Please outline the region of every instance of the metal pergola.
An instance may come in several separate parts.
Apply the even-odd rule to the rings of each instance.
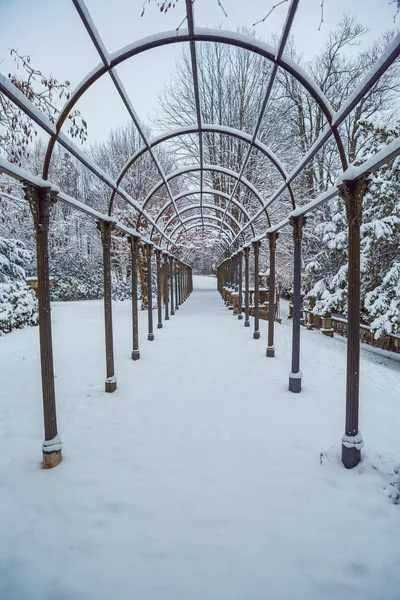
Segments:
[[[289,378],[289,390],[296,393],[301,391],[300,349],[301,245],[306,215],[339,194],[345,200],[349,231],[349,318],[345,432],[342,441],[342,461],[348,469],[359,463],[362,440],[358,428],[358,403],[360,304],[360,227],[363,197],[368,185],[368,175],[400,153],[400,143],[397,139],[360,167],[349,166],[339,127],[400,54],[400,34],[395,37],[384,53],[338,111],[334,111],[324,94],[304,70],[284,53],[299,1],[291,0],[278,47],[274,48],[252,37],[235,32],[196,27],[192,0],[185,0],[187,28],[166,32],[136,41],[114,53],[108,52],[83,1],[72,0],[86,30],[100,58],[100,63],[79,83],[53,124],[0,72],[0,91],[50,136],[41,177],[36,177],[0,157],[0,172],[22,182],[34,216],[37,246],[39,315],[45,434],[43,449],[44,467],[54,467],[61,459],[61,443],[57,430],[52,347],[49,290],[49,267],[47,254],[49,217],[53,201],[63,202],[97,221],[103,245],[106,354],[106,391],[111,392],[116,389],[113,346],[110,260],[112,231],[118,232],[129,240],[132,259],[132,306],[133,360],[139,359],[137,288],[137,268],[140,247],[145,250],[148,288],[148,340],[154,340],[151,284],[153,251],[156,258],[158,301],[158,328],[162,328],[161,299],[163,295],[166,321],[192,291],[192,268],[171,253],[191,244],[197,232],[213,232],[216,251],[224,258],[218,268],[218,284],[220,291],[229,284],[239,291],[239,318],[242,319],[242,296],[246,304],[245,327],[249,326],[249,256],[252,248],[257,274],[260,244],[268,237],[270,257],[270,291],[267,357],[274,357],[275,253],[278,232],[288,225],[292,226],[294,242],[294,280],[292,366]],[[189,44],[194,93],[196,122],[149,140],[117,72],[117,66],[149,50],[183,42]],[[272,63],[255,128],[251,135],[228,126],[204,123],[201,105],[197,46],[199,42],[231,45],[254,53]],[[109,76],[142,141],[142,146],[128,161],[115,181],[71,141],[63,131],[65,121],[81,97],[103,76]],[[289,74],[308,92],[323,114],[325,125],[318,138],[292,171],[288,172],[273,151],[258,139],[261,124],[267,109],[279,68]],[[109,212],[103,213],[66,194],[49,180],[50,164],[56,144],[60,144],[110,189]],[[343,174],[336,184],[315,199],[295,198],[292,184],[326,143],[333,138],[340,160]],[[239,172],[221,166],[204,163],[204,134],[211,134],[230,137],[247,147]],[[165,173],[155,151],[159,145],[185,135],[198,135],[198,163]],[[160,178],[140,202],[131,197],[123,187],[123,180],[130,169],[139,168],[138,159],[148,153]],[[244,175],[253,149],[259,151],[272,166],[281,181],[267,199]],[[234,183],[229,194],[205,185],[204,174],[217,173]],[[169,182],[199,173],[200,185],[174,195]],[[135,223],[129,228],[113,216],[117,199],[134,211]],[[268,209],[286,193],[287,212],[283,221],[273,224]],[[159,190],[165,190],[169,199],[155,214],[150,206]],[[255,276],[255,339],[260,338],[258,280]],[[251,210],[242,204],[239,191],[242,185],[260,207]],[[144,237],[138,232],[144,221],[150,226],[150,237]],[[243,258],[245,286],[243,290],[242,273]]]

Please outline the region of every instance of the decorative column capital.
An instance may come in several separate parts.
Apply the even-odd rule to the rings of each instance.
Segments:
[[[139,249],[140,242],[140,238],[136,236],[131,236],[133,235],[129,236],[129,241],[131,246],[132,252],[137,253]]]
[[[104,248],[110,247],[111,243],[111,236],[112,232],[115,227],[115,225],[113,222],[105,221],[98,220],[96,223],[97,229],[100,231],[102,244]]]
[[[337,186],[339,191],[339,195],[343,199],[345,203],[348,223],[361,224],[363,199],[365,194],[368,189],[370,181],[369,174],[365,174],[356,180],[346,180]]]
[[[25,198],[29,205],[33,217],[35,229],[38,230],[47,230],[48,232],[52,205],[56,203],[57,199],[57,191],[52,190],[50,186],[42,188],[26,182],[24,182],[23,186]]]
[[[245,246],[243,250],[244,250],[244,253],[245,259],[248,259],[250,252],[250,246]]]
[[[252,242],[252,246],[253,248],[254,254],[258,256],[261,244],[261,241],[259,240]]]
[[[276,243],[279,236],[278,232],[274,231],[269,233],[268,234],[269,244],[269,248],[271,252],[276,250]]]
[[[293,229],[293,238],[295,243],[302,243],[303,228],[306,223],[306,218],[304,215],[300,215],[296,217],[290,217],[289,222]]]

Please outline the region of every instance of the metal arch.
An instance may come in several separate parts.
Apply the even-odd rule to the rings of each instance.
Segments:
[[[206,194],[215,195],[219,196],[225,199],[229,199],[229,195],[224,192],[219,191],[211,188],[203,188],[203,192]],[[200,193],[200,189],[193,189],[191,190],[187,190],[181,193],[175,197],[175,200],[179,200],[187,197],[193,195],[197,195]],[[169,200],[160,210],[155,220],[155,224],[171,204]],[[251,220],[249,215],[246,210],[242,207],[238,201],[235,201],[235,204],[242,212],[247,218],[250,223],[250,219]],[[253,234],[255,233],[253,225],[251,225]],[[198,205],[194,204],[193,207],[199,207]],[[154,234],[154,226],[151,233]],[[231,217],[232,215],[229,213]]]
[[[203,171],[215,171],[237,179],[239,174],[229,169],[215,165],[203,165]],[[167,180],[170,180],[176,177],[192,172],[196,172],[202,169],[197,165],[192,165],[190,166],[181,168],[172,173],[167,175]],[[255,186],[245,178],[242,177],[242,184],[246,187],[254,194],[263,208],[264,205],[263,199]],[[163,181],[159,181],[150,191],[146,197],[142,205],[142,209],[145,210],[146,205],[152,198],[155,193],[164,185]],[[238,201],[232,199],[231,202],[244,212],[250,221],[250,217],[247,212]],[[140,215],[138,218],[137,227],[140,225]],[[169,206],[172,202],[168,202],[165,207]],[[160,212],[155,221],[156,223],[158,220],[158,216],[162,214]],[[265,211],[268,219],[269,220],[267,211]],[[160,210],[163,211],[164,207]]]
[[[75,7],[102,61],[108,72],[120,98],[139,133],[144,143],[148,146],[148,141],[143,127],[130,100],[121,80],[118,74],[110,64],[110,56],[106,49],[105,45],[95,25],[83,0],[72,0]],[[150,155],[160,175],[164,180],[168,193],[173,202],[173,196],[165,177],[163,169],[154,153],[149,149]]]
[[[254,141],[257,137],[267,107],[278,70],[277,60],[281,57],[284,51],[298,5],[299,0],[291,0],[284,26],[283,25],[282,35],[272,68],[268,78],[268,82],[266,88],[261,107],[253,133],[251,142],[247,149],[247,151],[241,166],[238,179],[233,188],[230,199],[226,205],[223,220],[224,221],[231,202],[237,190],[251,155]]]
[[[200,209],[202,222],[204,226],[203,211],[203,180],[204,174],[203,170],[204,156],[202,126],[203,122],[199,84],[198,65],[197,59],[196,44],[194,40],[195,31],[194,30],[194,17],[193,0],[186,0],[186,8],[188,29],[191,39],[189,44],[190,48],[194,92],[199,141],[200,182]]]
[[[289,73],[310,93],[323,112],[331,128],[331,134],[335,133],[331,125],[332,119],[334,114],[329,102],[323,93],[318,87],[296,63],[269,45],[248,36],[239,33],[220,30],[212,30],[204,28],[195,28],[191,35],[187,30],[166,32],[145,38],[126,47],[110,55],[106,54],[103,61],[102,50],[106,50],[98,46],[97,39],[102,43],[94,27],[87,27],[85,20],[83,20],[102,59],[102,63],[93,69],[79,84],[65,105],[56,123],[56,134],[51,137],[48,146],[44,163],[43,178],[47,179],[49,166],[55,143],[61,133],[61,129],[65,121],[75,104],[94,82],[107,72],[111,72],[114,67],[128,59],[143,52],[169,44],[196,41],[213,42],[222,43],[243,48],[260,55],[269,60]],[[340,154],[344,157],[344,151],[340,136],[335,134],[335,139]],[[73,1],[80,6],[78,0]]]
[[[222,237],[214,240],[216,244],[224,244],[225,248],[229,248],[230,242],[229,242]],[[214,229],[220,231],[220,226],[213,223],[205,223],[203,228],[207,228]],[[186,228],[185,236],[187,236],[188,232],[195,229],[199,227],[198,223],[193,225]],[[170,246],[171,242],[167,242],[167,250]],[[223,233],[228,234],[226,230],[223,230]],[[175,241],[172,245],[176,246],[176,242]],[[192,234],[191,239],[193,236]]]
[[[211,215],[204,215],[204,219],[210,219],[211,221],[215,221],[219,223],[223,222],[222,221],[221,219],[215,216]],[[224,225],[232,235],[232,238],[234,238],[236,234],[235,233],[231,226],[225,223]],[[194,220],[201,218],[197,215],[188,218],[183,221],[185,224]],[[182,226],[178,223],[173,230],[170,235],[172,241],[172,238],[176,231]],[[203,227],[201,223],[197,225],[201,227]]]
[[[207,204],[203,203],[203,208],[206,209],[215,210],[216,212],[220,212],[224,213],[224,209],[218,206],[211,204]],[[193,205],[189,205],[180,211],[180,215],[191,210],[200,208],[200,204],[195,204]],[[164,226],[164,231],[166,231],[176,218],[176,215],[173,215]],[[238,225],[239,231],[241,226],[237,219],[231,215],[228,216],[237,227]],[[204,217],[210,216],[205,214],[204,214]]]
[[[240,130],[226,126],[209,124],[203,124],[202,129],[202,133],[218,133],[231,136],[251,145],[252,140],[252,136]],[[193,125],[178,128],[154,138],[149,142],[151,149],[160,144],[173,138],[198,132],[197,126]],[[289,175],[279,159],[271,149],[259,140],[253,140],[253,147],[255,148],[267,157],[277,169],[285,182]],[[142,146],[127,162],[118,176],[117,180],[118,186],[127,172],[140,157],[148,151],[147,146]],[[296,208],[294,197],[290,184],[287,186],[290,195],[293,209]],[[109,213],[111,216],[113,203],[115,196],[114,190],[110,198]]]

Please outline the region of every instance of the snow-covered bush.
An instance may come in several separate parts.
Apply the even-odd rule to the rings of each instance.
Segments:
[[[362,320],[369,323],[377,338],[384,334],[398,333],[400,329],[400,268],[399,257],[400,235],[400,159],[398,158],[378,170],[371,178],[368,190],[364,197],[361,230],[361,298]],[[338,198],[331,201],[319,215],[320,221],[315,225],[313,233],[319,241],[311,259],[306,266],[304,284],[309,291],[307,296],[316,298],[314,313],[320,314],[327,310],[347,315],[347,277],[348,238],[345,208],[342,200]],[[362,163],[387,144],[400,135],[400,126],[390,129],[366,122],[360,124],[360,138],[364,143],[364,149],[356,163]]]
[[[103,297],[103,273],[101,261],[97,259],[88,260],[77,253],[65,252],[61,252],[54,255],[50,262],[51,277],[53,281],[53,286],[51,290],[51,299],[54,301],[69,301],[99,299]]]
[[[13,329],[28,325],[36,325],[38,321],[37,306],[37,301],[35,295],[26,284],[24,266],[30,261],[31,255],[22,242],[17,240],[0,238],[0,333],[10,333]]]
[[[0,333],[10,333],[14,328],[19,328],[25,325],[37,325],[38,321],[37,302],[34,292],[22,281],[15,281],[13,282],[0,284]]]

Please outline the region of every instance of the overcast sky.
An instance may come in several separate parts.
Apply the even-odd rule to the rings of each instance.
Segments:
[[[6,73],[15,68],[9,57],[9,49],[13,47],[20,52],[32,55],[32,64],[60,79],[68,79],[74,87],[100,61],[78,16],[71,0],[0,0],[0,49],[1,71]],[[388,0],[325,0],[323,27],[318,31],[320,17],[320,0],[301,0],[292,32],[297,45],[307,61],[320,51],[330,29],[334,28],[344,12],[350,11],[371,30],[363,43],[368,44],[386,30],[393,29],[394,5]],[[184,15],[185,0],[178,0],[177,7],[166,14],[159,13],[155,0],[146,5],[145,15],[141,18],[143,0],[86,0],[87,6],[108,50],[114,51],[136,40],[161,31],[176,29]],[[179,51],[178,44],[147,52],[126,62],[118,70],[143,122],[155,111],[158,105],[157,95],[171,76]],[[105,76],[88,91],[77,105],[89,123],[90,141],[105,139],[110,128],[127,122],[127,114],[112,85],[109,77]],[[222,0],[229,17],[224,16],[216,0],[195,0],[196,23],[200,26],[222,25],[224,29],[235,30],[243,25],[250,26],[266,14],[278,0]],[[272,33],[279,33],[285,20],[288,4],[282,4],[264,22],[256,27],[257,35],[267,42]]]

